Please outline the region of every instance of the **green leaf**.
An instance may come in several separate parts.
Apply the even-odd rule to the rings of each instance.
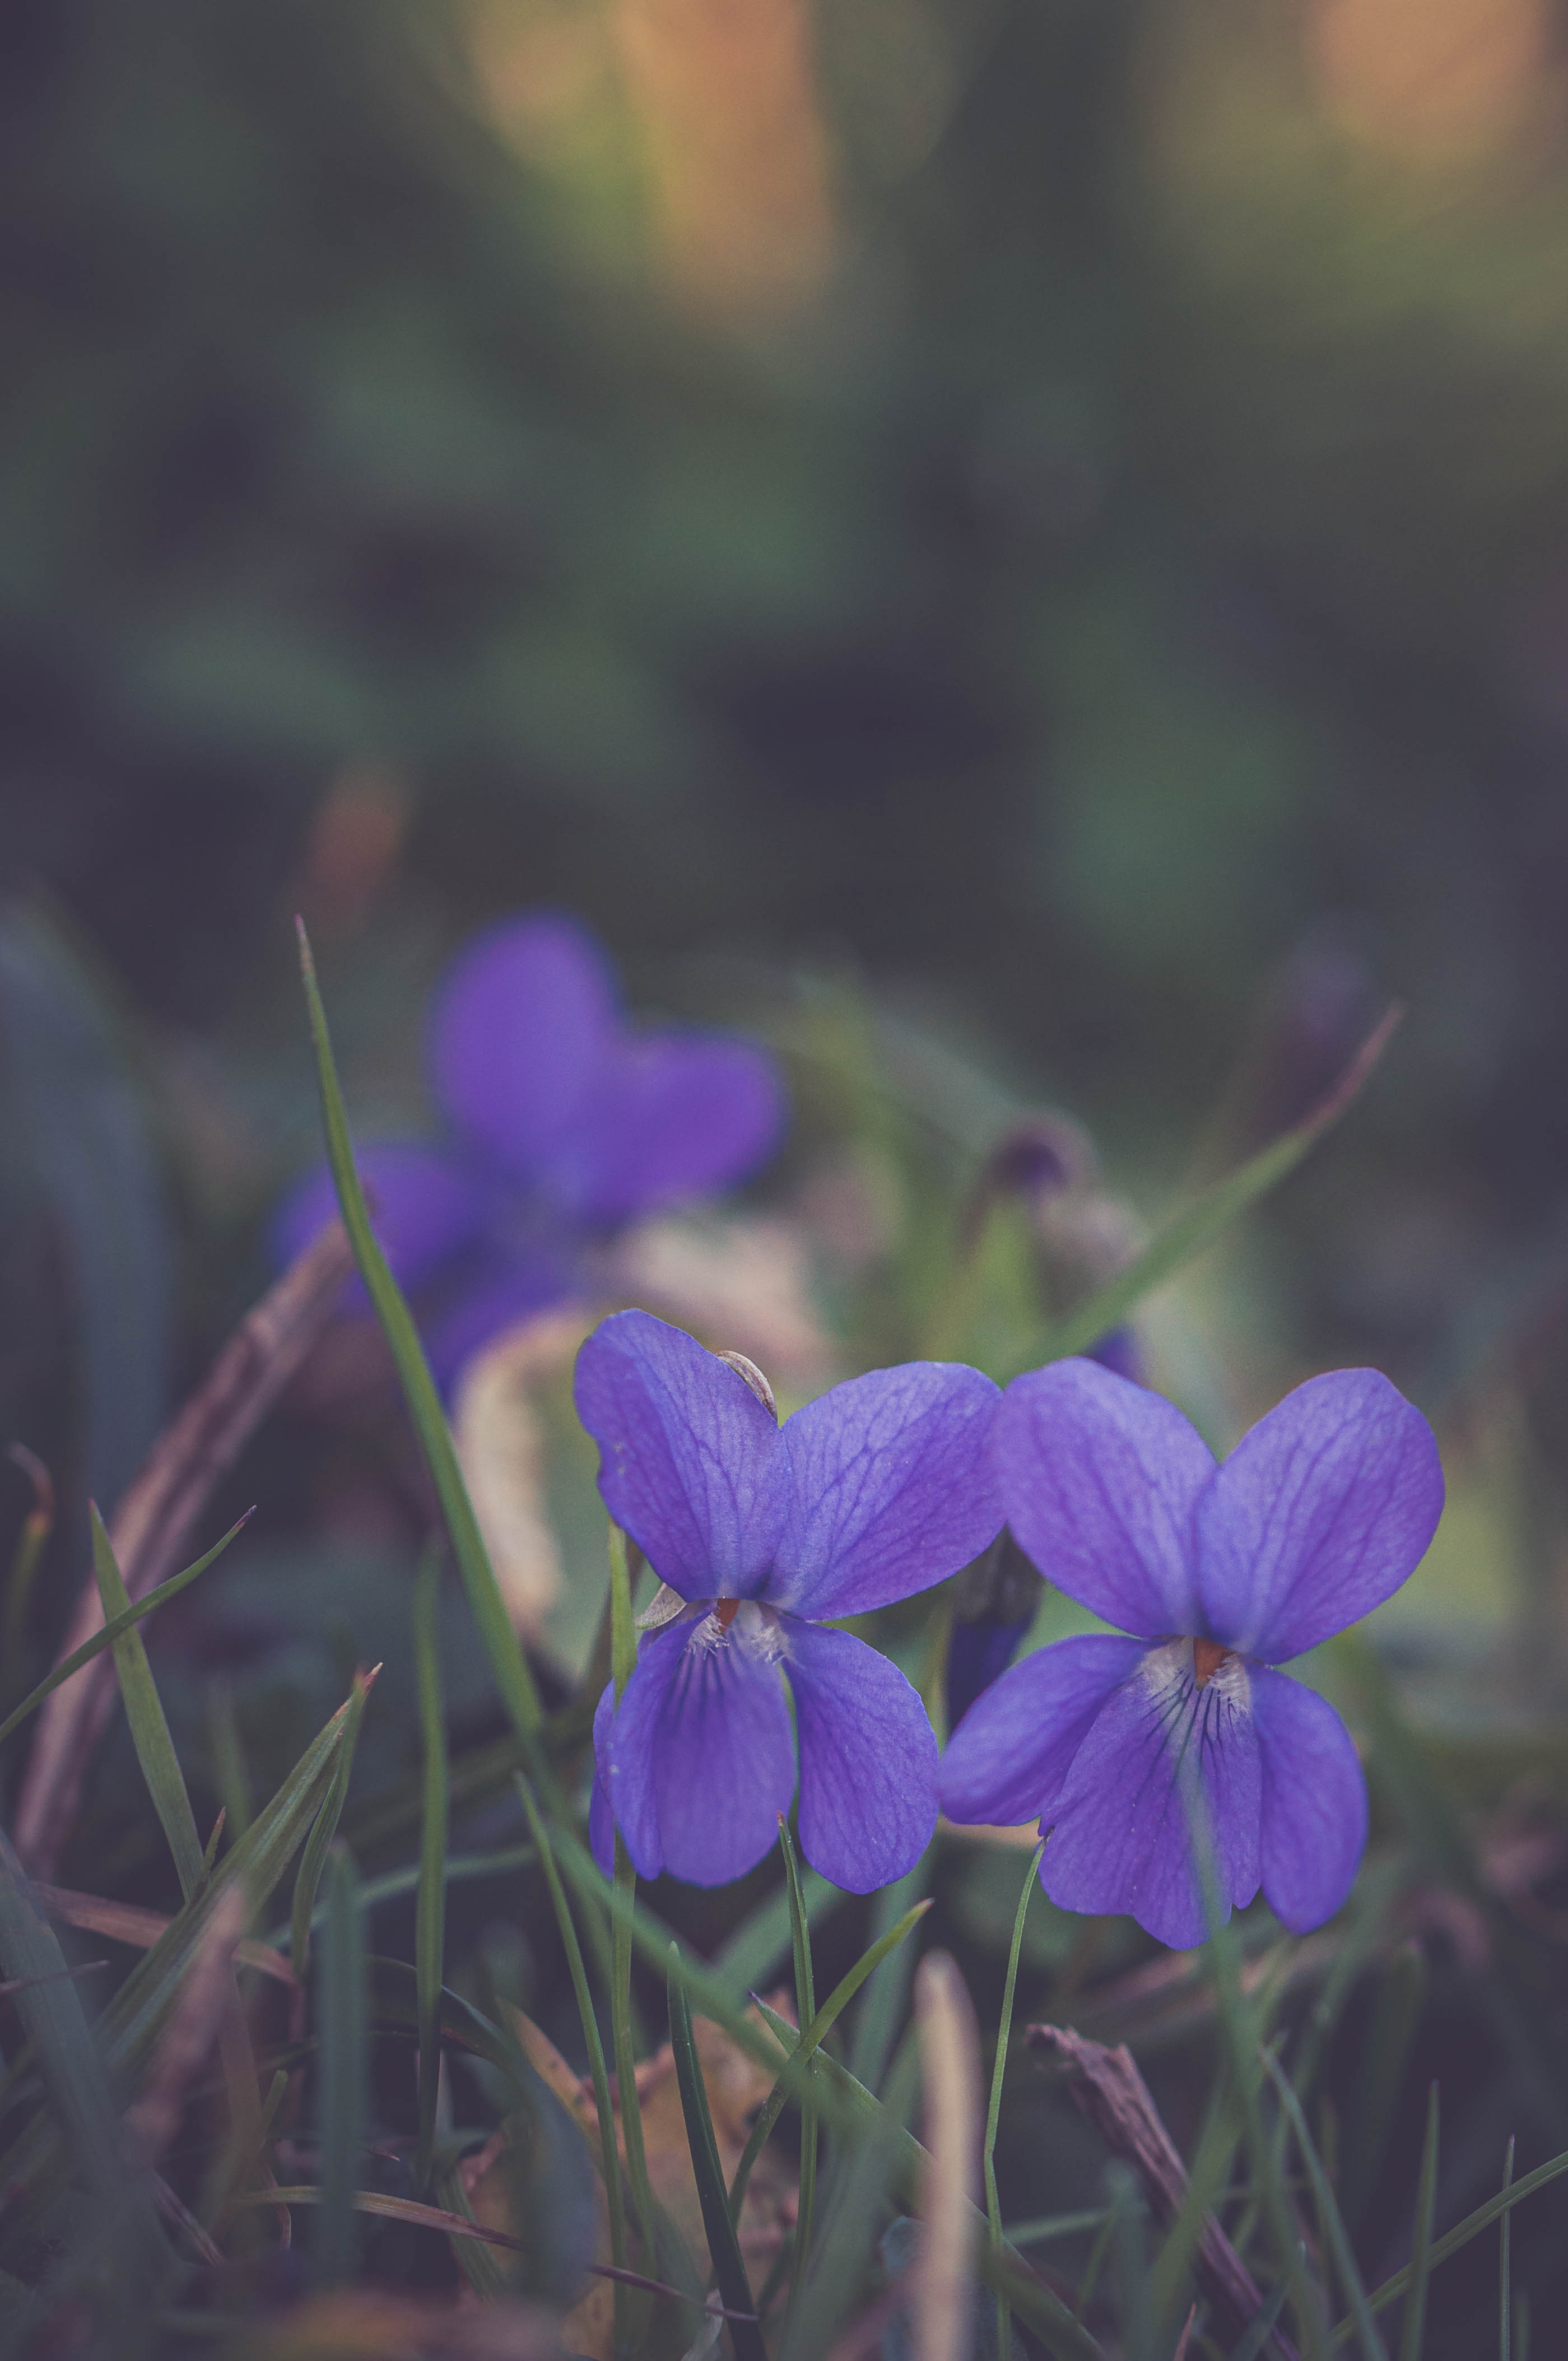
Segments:
[[[729,2329],[736,2361],[767,2361],[766,2346],[757,2319],[739,2317],[752,2312],[752,2301],[746,2269],[731,2219],[705,2087],[695,2044],[689,2004],[677,1972],[672,1972],[668,1984],[671,2041],[689,2150],[712,2263],[721,2301],[729,2315]]]
[[[817,2118],[811,2101],[812,2055],[804,2052],[796,2042],[795,2062],[806,2078],[799,2087],[798,2105],[801,2136],[798,2206],[790,2279],[789,2317],[796,2311],[811,2249],[817,2156]],[[790,1907],[797,2021],[803,2030],[813,2023],[817,2015],[809,1931],[798,1863],[785,1817],[780,1817],[780,1835]]]
[[[351,1775],[354,1756],[366,1703],[377,1674],[356,1673],[345,1714],[343,1734],[331,1777],[303,1850],[296,1879],[291,1921],[290,1960],[297,1976],[303,1980],[308,1965],[310,1931],[321,1875],[340,1821]]]
[[[849,2061],[850,2073],[870,2089],[880,2090],[907,2004],[914,1962],[913,1954],[898,1950],[877,1966],[856,2017]],[[931,1853],[929,1850],[904,1878],[874,1897],[872,1928],[877,1936],[902,1919],[923,1898],[931,1875]]]
[[[188,1903],[203,1880],[203,1852],[186,1787],[140,1633],[133,1625],[113,1642],[114,1660],[136,1753],[175,1862],[183,1896]],[[103,1603],[105,1623],[126,1613],[132,1604],[95,1502],[89,1505],[94,1572]]]
[[[419,2012],[419,2122],[414,2173],[415,2187],[422,2193],[429,2185],[433,2153],[440,2070],[439,1999],[444,1970],[448,1827],[448,1792],[444,1715],[438,1647],[439,1556],[431,1551],[419,1571],[413,1598],[413,1631],[424,1777],[424,1800],[416,1900],[415,1961]]]
[[[1145,1298],[1203,1252],[1239,1215],[1288,1176],[1353,1103],[1377,1062],[1403,1012],[1392,1008],[1356,1056],[1340,1081],[1303,1121],[1267,1145],[1234,1172],[1216,1183],[1159,1231],[1135,1261],[1043,1335],[1034,1348],[1017,1357],[1016,1370],[1080,1353],[1124,1322]]]
[[[0,1744],[4,1743],[49,1695],[135,1626],[192,1583],[214,1563],[249,1520],[248,1510],[209,1551],[187,1568],[159,1586],[111,1619],[92,1638],[60,1662],[0,1723]]]
[[[1429,2088],[1428,2113],[1419,2179],[1410,2267],[1410,2290],[1406,2302],[1399,2350],[1399,2361],[1420,2361],[1431,2253],[1431,2232],[1435,2206],[1439,2150],[1439,2088],[1434,2081]]]
[[[298,928],[302,976],[315,1051],[326,1150],[345,1228],[358,1268],[389,1346],[411,1418],[434,1486],[456,1563],[502,1698],[524,1752],[531,1774],[541,1791],[554,1799],[557,1786],[539,1740],[541,1710],[535,1685],[508,1613],[471,1504],[450,1431],[418,1332],[372,1226],[366,1197],[356,1169],[353,1148],[308,938],[302,921]]]
[[[1292,2129],[1327,2235],[1335,2268],[1346,2292],[1365,2361],[1388,2361],[1386,2348],[1375,2323],[1353,2247],[1293,2087],[1272,2054],[1264,2059]]]
[[[336,1844],[328,1861],[326,1886],[327,1915],[317,1974],[318,2076],[317,2097],[321,2217],[314,2246],[313,2276],[318,2287],[332,2288],[347,2284],[354,2276],[358,2243],[356,2206],[366,2140],[367,2040],[366,2008],[366,1949],[358,1877],[348,1848]]]
[[[1012,1934],[982,2147],[983,2184],[992,2249],[999,2253],[1003,2244],[1001,2210],[994,2168],[994,2151],[1010,2039],[1018,1968],[1027,1911],[1035,1890],[1046,1842],[1043,1839],[1032,1858],[1024,1882]],[[1003,2296],[996,2296],[997,2361],[1011,2361],[1011,2311]]]

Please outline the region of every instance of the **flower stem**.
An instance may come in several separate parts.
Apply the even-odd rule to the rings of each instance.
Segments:
[[[611,2031],[629,2183],[647,2257],[655,2257],[656,2241],[640,2106],[635,2076],[636,2060],[630,1983],[632,1949],[629,1910],[616,1913],[612,1929]],[[609,1532],[612,1667],[618,1708],[634,1665],[637,1642],[634,1627],[626,1536],[612,1521]],[[618,1827],[615,1838],[614,1884],[629,1904],[634,1899],[636,1874]]]
[[[1044,1839],[1032,1856],[1020,1897],[1011,1940],[985,2127],[982,2155],[985,2204],[992,2250],[1000,2256],[1004,2242],[994,2167],[994,2153],[1023,1937],[1029,1903],[1035,1888],[1044,1850]],[[1000,2292],[995,2297],[998,2361],[1011,2361],[1012,2307]]]

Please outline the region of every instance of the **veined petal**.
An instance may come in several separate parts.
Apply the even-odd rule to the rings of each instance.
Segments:
[[[684,1597],[752,1596],[770,1567],[788,1504],[788,1474],[780,1433],[772,1416],[739,1373],[683,1332],[641,1311],[627,1311],[605,1320],[579,1352],[574,1386],[577,1414],[601,1448],[599,1489],[612,1518],[638,1542],[659,1576]]]
[[[784,1620],[790,1684],[795,1697],[800,1758],[799,1837],[805,1858],[831,1883],[854,1893],[871,1892],[906,1873],[928,1844],[936,1823],[938,1756],[935,1738],[920,1697],[894,1664],[851,1635]]]
[[[1142,1641],[1104,1634],[1071,1637],[1043,1648],[1005,1672],[974,1703],[949,1740],[940,1773],[940,1806],[949,1819],[963,1824],[1014,1826],[1038,1817],[1047,1826],[1079,1750],[1111,1694],[1134,1675],[1149,1652]]]
[[[956,1572],[987,1548],[1003,1523],[984,1446],[999,1397],[992,1380],[964,1365],[916,1362],[850,1379],[794,1413],[782,1430],[789,1466],[790,1505],[766,1594],[775,1606],[814,1620],[859,1613],[915,1594]]]
[[[1049,1581],[1119,1629],[1145,1638],[1201,1631],[1193,1558],[1193,1513],[1200,1496],[1215,1473],[1212,1455],[1186,1418],[1168,1400],[1090,1360],[1073,1357],[1021,1377],[1008,1386],[993,1428],[992,1455],[1004,1514],[1017,1541]]]
[[[475,1239],[484,1221],[488,1202],[483,1186],[456,1161],[416,1142],[384,1142],[358,1151],[356,1161],[371,1203],[372,1224],[401,1287],[413,1288]],[[324,1165],[306,1176],[287,1194],[272,1218],[271,1243],[276,1261],[285,1265],[300,1254],[339,1213],[332,1174]],[[363,1288],[355,1283],[359,1301],[365,1302]]]
[[[600,950],[587,931],[565,917],[543,915],[504,920],[479,936],[453,963],[435,1000],[431,1023],[431,1064],[435,1093],[454,1121],[520,1177],[532,1178],[582,1108],[620,1035],[613,977]]]
[[[1192,1833],[1198,1810],[1207,1815],[1223,1911],[1250,1903],[1259,1883],[1261,1782],[1258,1744],[1249,1704],[1247,1669],[1228,1657],[1201,1690],[1195,1685],[1190,1643],[1173,1642],[1147,1652],[1139,1673],[1113,1692],[1079,1750],[1055,1808],[1055,1824],[1042,1861],[1041,1881],[1047,1894],[1062,1907],[1086,1913],[1127,1912],[1157,1939],[1179,1949],[1199,1945],[1207,1933]]]
[[[1296,1389],[1245,1435],[1220,1469],[1198,1511],[1200,1580],[1209,1627],[1226,1644],[1272,1664],[1298,1655],[1364,1616],[1401,1586],[1424,1555],[1442,1513],[1445,1488],[1435,1441],[1424,1417],[1376,1369],[1349,1369],[1317,1377]]]
[[[642,1640],[636,1667],[609,1731],[609,1790],[616,1818],[640,1876],[663,1871],[705,1887],[729,1883],[752,1868],[777,1840],[779,1815],[788,1811],[795,1783],[795,1744],[780,1675],[778,1633],[762,1610],[748,1603],[726,1631],[709,1612],[687,1617]]]
[[[711,1194],[746,1177],[772,1153],[784,1126],[785,1104],[782,1081],[772,1058],[754,1045],[721,1036],[668,1031],[618,1042],[602,1062],[590,1090],[542,1167],[542,1178],[560,1201],[587,1222],[621,1222],[666,1205]]]
[[[1264,1894],[1277,1919],[1293,1932],[1308,1932],[1336,1914],[1349,1894],[1365,1847],[1367,1827],[1367,1789],[1356,1750],[1340,1717],[1327,1700],[1285,1675],[1257,1665],[1249,1670],[1262,1769],[1261,1868]]]

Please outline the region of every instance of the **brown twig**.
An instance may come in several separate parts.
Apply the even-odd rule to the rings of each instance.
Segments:
[[[202,1383],[166,1429],[115,1511],[108,1532],[131,1599],[137,1599],[178,1569],[195,1525],[215,1489],[324,1327],[354,1264],[342,1226],[334,1224],[297,1259],[239,1324]],[[13,1841],[30,1874],[48,1877],[57,1866],[73,1825],[86,1773],[118,1692],[112,1657],[106,1651],[50,1695],[41,1708],[16,1811]],[[96,1584],[89,1575],[57,1662],[63,1659],[101,1628],[104,1615]]]
[[[34,1887],[41,1908],[51,1920],[101,1935],[137,1949],[151,1949],[172,1923],[169,1916],[142,1906],[81,1894],[45,1883]],[[250,1938],[235,1945],[234,1957],[236,1966],[251,1968],[292,1989],[299,1983],[290,1962],[272,1947]]]
[[[1124,2045],[1113,2050],[1063,2027],[1032,2024],[1025,2032],[1028,2047],[1058,2059],[1076,2104],[1111,2150],[1135,2171],[1155,2220],[1168,2229],[1179,2214],[1189,2191],[1188,2172],[1130,2052]],[[1208,2212],[1193,2254],[1193,2274],[1231,2342],[1242,2334],[1259,2312],[1263,2299],[1254,2279],[1212,2212]],[[1287,2361],[1296,2361],[1295,2350],[1277,2328],[1272,2339]]]

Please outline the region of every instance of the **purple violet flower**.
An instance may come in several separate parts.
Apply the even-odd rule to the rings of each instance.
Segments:
[[[743,1376],[683,1332],[639,1310],[609,1317],[581,1348],[575,1378],[577,1412],[601,1448],[600,1490],[611,1517],[639,1545],[664,1585],[618,1711],[607,1686],[595,1719],[596,1781],[590,1828],[597,1858],[610,1870],[614,1817],[638,1873],[714,1886],[741,1876],[768,1853],[795,1791],[798,1741],[800,1849],[822,1875],[851,1892],[868,1892],[904,1874],[930,1841],[937,1813],[938,1748],[919,1697],[892,1662],[825,1619],[854,1616],[913,1595],[949,1576],[988,1546],[1002,1523],[984,1445],[999,1398],[992,1381],[966,1366],[919,1362],[842,1382],[780,1424]]]
[[[595,1242],[632,1220],[675,1202],[699,1199],[745,1177],[772,1152],[783,1126],[785,1102],[774,1062],[761,1049],[722,1034],[671,1028],[635,1034],[624,1024],[609,965],[587,931],[563,917],[539,916],[503,921],[481,934],[454,962],[434,998],[428,1053],[434,1095],[451,1128],[444,1149],[400,1141],[369,1147],[360,1163],[375,1200],[377,1228],[401,1286],[417,1295],[434,1374],[448,1388],[467,1358],[512,1323],[585,1290],[587,1261]],[[273,1225],[275,1251],[291,1260],[336,1211],[331,1179],[323,1167],[287,1198]]]
[[[1221,1466],[1176,1407],[1089,1361],[1074,1358],[1017,1378],[1007,1389],[992,1429],[992,1461],[1003,1507],[1024,1550],[1059,1588],[1131,1636],[1076,1636],[1047,1647],[1007,1672],[970,1709],[943,1759],[941,1806],[958,1823],[1014,1825],[1036,1815],[1048,1834],[1040,1881],[1053,1902],[1081,1913],[1128,1912],[1156,1938],[1180,1949],[1201,1943],[1206,1931],[1191,1827],[1197,1809],[1207,1817],[1223,1908],[1246,1906],[1260,1887],[1281,1924],[1301,1933],[1330,1918],[1348,1895],[1365,1840],[1367,1808],[1364,1775],[1349,1733],[1327,1700],[1274,1669],[1355,1621],[1401,1587],[1424,1554],[1442,1513],[1444,1479],[1426,1420],[1376,1370],[1343,1370],[1308,1380],[1255,1425]]]

